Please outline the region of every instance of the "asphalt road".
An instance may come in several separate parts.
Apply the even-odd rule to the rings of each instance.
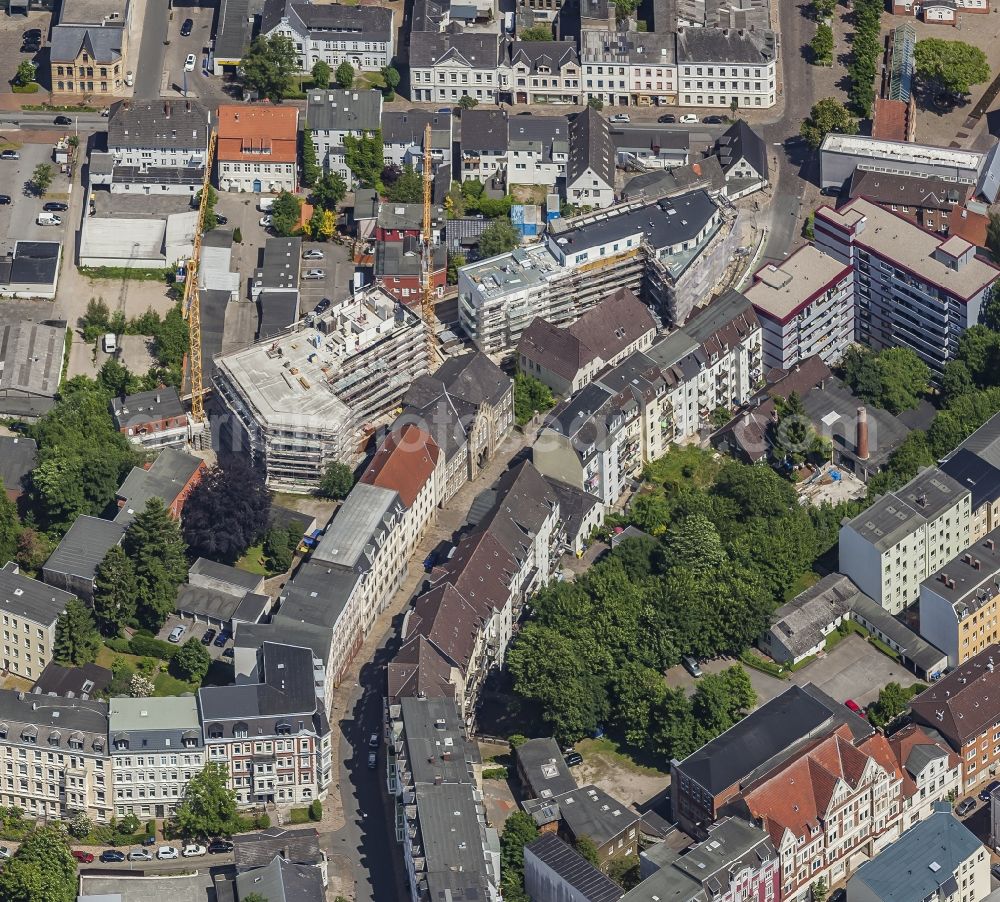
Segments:
[[[139,57],[142,63],[136,67],[134,94],[136,101],[159,98],[166,46],[163,41],[167,38],[168,18],[167,4],[162,2],[148,2],[146,6]]]

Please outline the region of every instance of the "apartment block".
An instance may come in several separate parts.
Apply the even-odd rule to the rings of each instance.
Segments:
[[[998,613],[1000,606],[1000,530],[995,530],[943,565],[920,584],[920,629],[923,636],[947,654],[949,667],[956,667],[1000,640]]]
[[[380,91],[372,90],[363,91],[332,89],[321,90],[313,89],[308,94],[305,119],[305,126],[309,129],[318,164],[327,171],[339,174],[350,188],[355,184],[354,176],[346,163],[344,141],[346,137],[358,138],[376,135],[381,127],[382,105],[382,95]]]
[[[574,41],[522,41],[514,39],[505,42],[504,47],[503,73],[501,85],[506,88],[504,92],[514,104],[580,103],[582,95],[581,66]]]
[[[962,768],[960,758],[939,735],[916,724],[910,724],[888,736],[888,741],[903,776],[902,788],[903,804],[903,827],[908,828],[932,816],[935,805],[956,798],[962,791]]]
[[[816,247],[854,269],[856,338],[874,349],[901,346],[911,348],[937,373],[955,355],[962,331],[978,322],[981,305],[991,285],[1000,275],[1000,268],[978,256],[976,246],[957,236],[946,238],[929,233],[902,218],[862,198],[855,198],[837,210],[823,206],[815,212]]]
[[[381,129],[386,165],[406,166],[411,164],[418,173],[423,171],[425,130],[427,125],[431,125],[431,153],[435,168],[452,163],[452,152],[453,118],[450,110],[443,112],[413,108],[406,110],[384,110],[381,119]]]
[[[682,27],[677,30],[677,93],[679,106],[717,107],[730,108],[734,102],[741,109],[769,108],[776,103],[777,35],[768,28],[738,28]]]
[[[333,776],[331,731],[325,704],[318,699],[317,689],[324,685],[323,671],[310,649],[266,642],[258,649],[256,670],[239,684],[199,689],[197,702],[201,715],[206,761],[225,765],[229,773],[229,784],[241,806],[305,803],[324,797]]]
[[[812,245],[805,245],[777,266],[769,263],[755,273],[753,283],[744,293],[753,305],[763,329],[764,365],[768,368],[788,369],[817,353],[828,364],[836,363],[854,339],[854,270],[850,265],[822,252]]]
[[[409,385],[427,369],[423,322],[382,291],[375,289],[338,302],[310,325],[300,321],[278,337],[217,358],[214,382],[219,398],[232,416],[238,442],[264,467],[267,485],[300,492],[315,486],[328,464],[335,460],[354,462],[371,429],[397,407]]]
[[[581,33],[581,57],[584,91],[587,99],[599,99],[609,106],[641,106],[674,104],[677,98],[676,39],[671,31],[654,28],[642,32],[634,29],[620,30],[615,26],[612,12],[612,23],[602,22],[603,27],[583,29]],[[653,19],[666,4],[655,3]]]
[[[897,614],[919,598],[921,583],[970,545],[971,496],[969,490],[937,468],[927,468],[902,488],[884,496],[840,529],[840,570],[851,578],[861,590],[892,614]]]
[[[57,620],[74,596],[68,592],[23,575],[15,562],[7,562],[0,570],[0,607],[3,619],[3,670],[30,681],[36,680],[52,658]]]
[[[298,109],[293,107],[276,107],[264,105],[223,105],[218,107],[217,174],[219,190],[259,193],[294,192],[297,188]]]
[[[57,19],[53,17],[49,46],[49,75],[52,94],[61,103],[92,98],[96,101],[110,99],[127,91],[138,64],[137,56],[139,48],[130,45],[134,4],[128,0],[100,0],[69,0],[60,5]]]
[[[914,722],[930,728],[942,736],[952,751],[960,756],[962,768],[962,787],[964,792],[976,791],[993,780],[1000,765],[1000,646],[993,645],[970,658],[911,700],[911,709]]]
[[[156,698],[112,698],[109,703],[109,733],[113,775],[113,806],[118,818],[131,814],[142,819],[171,817],[183,800],[188,782],[205,767],[205,750],[197,702],[193,696]]]
[[[148,450],[158,450],[165,447],[182,448],[187,444],[189,421],[175,387],[163,387],[154,390],[112,399],[111,410],[117,430],[127,436],[130,442]]]
[[[948,801],[935,803],[933,812],[927,819],[912,827],[874,858],[861,864],[847,884],[848,897],[854,902],[892,902],[904,899],[933,899],[939,902],[977,902],[991,895],[990,854],[976,836],[956,818]]]
[[[952,451],[939,466],[943,471],[970,490],[972,515],[970,541],[976,542],[1000,527],[1000,415],[995,415]]]
[[[97,821],[108,821],[112,815],[111,761],[107,753],[108,730],[108,704],[102,701],[34,695],[12,690],[0,690],[0,803],[5,807],[17,807],[36,818],[65,819],[80,811]]]

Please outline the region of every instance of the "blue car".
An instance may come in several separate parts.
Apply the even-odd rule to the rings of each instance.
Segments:
[[[216,647],[224,647],[227,643],[231,637],[230,633],[226,630],[222,630],[213,642]]]

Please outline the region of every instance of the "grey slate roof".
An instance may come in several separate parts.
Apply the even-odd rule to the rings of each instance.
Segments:
[[[677,32],[677,64],[706,63],[748,64],[763,65],[776,58],[776,37],[774,32],[768,29],[695,28],[679,28]]]
[[[0,480],[7,491],[19,491],[24,489],[26,485],[25,481],[37,463],[37,445],[34,440],[23,436],[0,436]]]
[[[239,622],[235,627],[234,647],[258,649],[264,642],[269,642],[310,648],[316,658],[326,661],[330,652],[330,632],[320,627],[278,618],[269,623],[259,623]]]
[[[17,240],[10,262],[8,284],[31,284],[39,286],[50,286],[54,288],[57,276],[61,247],[58,241],[35,241]]]
[[[111,105],[108,121],[107,147],[112,151],[117,148],[139,149],[146,148],[164,148],[191,151],[206,151],[208,142],[208,112],[198,101],[174,102],[170,101],[142,102],[118,101]]]
[[[265,0],[220,0],[217,31],[215,38],[215,55],[217,59],[228,60],[239,60],[244,54],[245,50],[249,47],[252,30],[257,16],[261,14]]]
[[[835,572],[824,577],[814,585],[800,593],[775,611],[770,629],[780,638],[781,642],[797,656],[816,646],[825,636],[824,629],[851,609],[850,600],[861,591],[848,577]]]
[[[448,392],[470,403],[477,405],[488,403],[494,406],[499,405],[510,390],[511,380],[491,359],[481,352],[451,357],[434,373],[433,378],[440,381]]]
[[[567,185],[571,185],[589,168],[610,187],[615,187],[615,164],[616,154],[614,145],[611,139],[609,122],[590,106],[576,115],[570,124],[570,151],[567,163]]]
[[[434,31],[420,31],[417,27],[417,17],[414,12],[414,25],[410,37],[410,66],[419,68],[430,67],[449,60],[480,70],[497,70],[501,59],[503,44],[499,35],[484,32],[460,31],[441,33]]]
[[[592,902],[617,902],[624,894],[622,888],[590,863],[564,841],[554,834],[546,833],[525,846],[526,855],[533,856],[553,870],[563,880],[577,892],[577,898]]]
[[[125,525],[98,518],[85,515],[78,518],[64,536],[43,567],[43,573],[65,574],[87,580],[93,580],[96,569],[103,560],[110,548],[120,543],[125,531]]]
[[[388,524],[391,519],[402,515],[403,507],[397,492],[378,486],[359,483],[352,490],[332,519],[311,557],[313,562],[361,571],[370,567],[379,546],[388,538]]]
[[[282,591],[279,610],[272,620],[277,624],[306,625],[316,628],[331,628],[336,624],[350,599],[355,587],[362,578],[361,573],[317,561],[307,560],[298,569]]]
[[[169,508],[205,461],[178,449],[168,447],[161,450],[148,470],[140,467],[133,468],[117,491],[117,497],[125,501],[115,518],[115,522],[127,525],[143,510],[150,499],[156,497],[161,499]]]
[[[382,95],[378,90],[345,90],[332,88],[323,90],[311,89],[308,94],[306,113],[306,126],[315,131],[364,131],[373,132],[381,127]]]
[[[0,730],[6,734],[6,743],[31,745],[36,748],[51,746],[66,751],[74,747],[69,743],[82,742],[81,752],[88,754],[103,754],[107,744],[108,720],[108,704],[102,701],[42,696],[10,690],[0,690]],[[25,736],[33,736],[36,741],[24,741]]]
[[[558,810],[558,816],[576,839],[586,834],[599,846],[604,845],[638,823],[640,816],[598,786],[588,785],[553,796],[551,799],[539,799],[524,803],[524,808],[543,824],[548,818],[547,808]]]
[[[579,65],[579,61],[575,41],[529,41],[509,40],[506,45],[507,54],[510,65],[515,66],[521,63],[528,67],[528,72],[537,72],[540,65],[546,67],[552,72],[557,72],[568,64]]]
[[[196,584],[210,585],[230,591],[232,594],[241,596],[247,592],[255,592],[262,588],[263,579],[260,575],[201,557],[199,557],[191,566],[189,570],[189,581]]]
[[[291,863],[275,856],[269,864],[251,871],[245,871],[238,874],[235,881],[240,898],[245,898],[251,894],[258,894],[269,902],[323,902],[325,894],[320,870],[313,866],[304,866]]]
[[[287,829],[280,827],[272,827],[265,830],[253,833],[240,834],[233,837],[235,864],[238,871],[244,871],[264,866],[276,856],[299,865],[320,865],[324,859],[319,843],[319,836],[316,828]]]
[[[124,28],[120,25],[100,26],[76,25],[54,25],[51,30],[50,59],[54,62],[74,62],[82,51],[86,50],[97,64],[111,64],[122,59],[122,48]]]
[[[508,147],[508,127],[507,116],[502,110],[482,109],[473,109],[463,112],[461,127],[461,148],[463,154],[478,151],[490,151],[500,154],[505,153]]]
[[[559,744],[551,737],[529,739],[518,747],[515,752],[520,770],[529,782],[524,788],[531,796],[548,798],[576,788],[577,784],[564,760]]]
[[[425,128],[430,123],[432,130],[432,143],[435,148],[442,148],[446,142],[449,148],[452,140],[452,116],[450,112],[442,112],[419,109],[407,110],[383,110],[381,122],[383,144],[418,145],[422,147]]]
[[[161,388],[122,397],[113,398],[111,402],[112,415],[118,428],[130,425],[183,416],[185,411],[180,401],[177,389],[171,386],[166,386]]]
[[[1000,469],[967,448],[960,446],[949,458],[940,464],[941,470],[971,491],[971,510],[976,510],[985,503],[991,503],[1000,498]]]
[[[65,339],[65,323],[44,323],[25,321],[6,322],[0,321],[0,397],[5,393],[52,398],[58,390],[62,370]]]
[[[261,16],[260,34],[267,34],[280,23],[283,17],[287,17],[292,28],[300,35],[313,35],[316,40],[360,40],[376,43],[380,42],[389,43],[392,39],[392,12],[388,7],[370,6],[356,6],[334,3],[290,2],[286,0],[266,0]]]
[[[884,902],[907,902],[911,900],[949,897],[959,892],[958,883],[966,877],[960,870],[962,864],[983,847],[979,839],[954,817],[949,802],[937,802],[931,815],[905,832],[902,836],[872,859],[865,862],[855,871],[848,883],[849,898],[855,894]]]
[[[965,198],[966,187],[935,177],[924,178],[855,168],[849,183],[849,196],[853,198],[860,196],[880,204],[885,204],[943,210],[951,210]]]
[[[0,570],[0,607],[5,615],[27,618],[36,623],[47,627],[53,624],[65,609],[68,602],[75,597],[71,593],[52,587],[18,572],[19,568],[14,562],[7,562]]]
[[[50,660],[32,688],[32,692],[46,695],[51,694],[64,697],[88,699],[101,695],[107,688],[112,678],[112,672],[108,669],[92,663],[86,663],[77,667],[65,667]]]
[[[765,181],[768,177],[768,166],[766,145],[764,141],[744,120],[739,119],[717,140],[715,149],[724,171],[727,172],[744,158]]]

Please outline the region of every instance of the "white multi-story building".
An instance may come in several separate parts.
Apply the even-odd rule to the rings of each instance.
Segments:
[[[497,103],[500,84],[504,45],[499,33],[466,31],[443,33],[435,31],[417,32],[411,31],[410,60],[411,99],[416,102],[456,103],[464,96],[469,96],[481,103]]]
[[[297,167],[298,155],[298,109],[290,106],[279,107],[267,105],[223,104],[218,107],[217,176],[220,190],[237,192],[264,193],[293,192],[298,189]]]
[[[508,184],[541,185],[554,189],[558,181],[566,175],[569,152],[569,122],[564,116],[516,116],[508,120],[508,133],[506,171]]]
[[[108,733],[108,704],[102,701],[39,695],[12,690],[0,690],[0,805],[22,808],[30,817],[62,819],[81,811],[94,820],[107,821],[112,816],[111,761],[106,748]]]
[[[609,28],[604,30],[586,29],[581,34],[581,62],[584,97],[615,106],[641,106],[674,104],[677,98],[677,73],[675,39],[673,33],[668,31],[623,31]]]
[[[991,286],[1000,276],[1000,267],[978,256],[976,246],[957,236],[946,238],[931,233],[859,196],[837,210],[823,206],[815,212],[816,247],[854,269],[856,338],[874,349],[902,346],[911,348],[937,373],[956,354],[961,333],[978,322],[981,306]]]
[[[442,111],[431,111],[414,108],[405,110],[383,110],[381,118],[381,129],[385,164],[401,167],[411,164],[418,173],[423,171],[425,130],[427,125],[431,125],[431,155],[435,167],[452,163],[453,118],[450,110]],[[473,111],[465,111],[466,116]]]
[[[374,90],[361,91],[334,89],[319,90],[314,89],[309,92],[306,111],[306,126],[309,130],[316,153],[317,162],[326,170],[338,173],[349,186],[354,184],[354,177],[346,162],[344,139],[348,136],[355,138],[375,135],[381,127],[382,103],[382,92]]]
[[[255,668],[234,685],[200,688],[198,695],[206,762],[227,766],[230,786],[241,806],[301,804],[324,798],[333,777],[332,736],[325,703],[318,697],[325,683],[324,668],[310,649],[266,642],[257,651]]]
[[[260,29],[261,36],[283,35],[291,38],[295,44],[301,71],[310,72],[317,61],[324,61],[333,71],[345,61],[357,70],[377,71],[391,63],[395,54],[395,32],[393,11],[387,7],[328,3],[314,3],[307,0],[273,0],[264,3]]]
[[[204,768],[205,751],[196,699],[192,696],[153,698],[112,698],[109,704],[109,734],[113,766],[113,802],[115,813],[119,818],[131,814],[142,819],[171,817],[183,800],[188,782]]]
[[[15,562],[7,562],[0,570],[0,608],[3,620],[2,664],[6,672],[30,681],[36,680],[52,658],[57,621],[69,602],[74,597],[71,593],[23,575]]]
[[[753,305],[763,329],[764,363],[768,369],[776,367],[786,369],[818,353],[827,364],[836,363],[854,339],[854,272],[852,267],[836,257],[827,255],[812,245],[805,245],[778,265],[768,264],[755,273],[753,283],[744,293]]]
[[[733,104],[742,109],[772,108],[776,100],[776,81],[777,47],[775,33],[768,29],[747,29],[700,27],[678,28],[677,37],[678,105],[686,106],[732,108]]]
[[[515,104],[556,103],[579,104],[582,95],[581,68],[574,41],[529,41],[507,40],[503,47],[504,59],[500,75],[503,94]]]
[[[896,615],[919,597],[921,582],[970,545],[971,491],[937,468],[927,468],[900,489],[882,497],[873,505],[841,527],[839,547],[840,570],[854,581],[862,591],[891,613]]]
[[[962,771],[960,758],[940,736],[933,737],[919,725],[910,724],[893,733],[889,740],[889,744],[900,768],[910,779],[904,779],[902,787],[903,805],[903,828],[908,828],[930,817],[935,804],[957,797],[962,791]]]

